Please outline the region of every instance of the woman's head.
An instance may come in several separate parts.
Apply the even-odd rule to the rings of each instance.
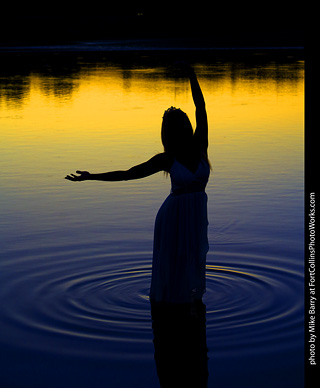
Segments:
[[[171,107],[165,111],[163,117],[161,133],[161,137],[165,152],[176,154],[183,151],[188,149],[192,142],[193,133],[193,129],[190,121],[187,115],[180,109],[173,107]]]

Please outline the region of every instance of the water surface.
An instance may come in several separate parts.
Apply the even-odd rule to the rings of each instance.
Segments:
[[[194,125],[194,109],[188,81],[177,73],[171,63],[186,55],[195,67],[206,100],[209,123],[209,155],[213,168],[208,187],[209,239],[210,249],[207,260],[206,325],[210,387],[263,387],[303,387],[303,172],[304,134],[303,121],[304,69],[301,54],[287,51],[241,51],[163,54],[156,52],[58,53],[9,53],[1,55],[2,65],[0,74],[1,188],[0,334],[1,386],[12,387],[159,387],[153,356],[153,335],[148,293],[151,275],[153,224],[158,209],[170,190],[170,181],[161,173],[138,181],[124,182],[91,182],[73,183],[63,179],[66,174],[81,169],[96,172],[129,168],[162,151],[160,128],[163,111],[172,105],[185,109]]]

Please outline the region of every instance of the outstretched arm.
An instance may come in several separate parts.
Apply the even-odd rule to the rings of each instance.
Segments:
[[[169,167],[168,162],[167,156],[163,153],[156,155],[147,161],[141,164],[137,165],[133,167],[128,170],[118,171],[113,171],[104,173],[92,174],[86,171],[76,171],[76,173],[81,175],[70,174],[66,176],[65,179],[76,182],[88,180],[107,181],[123,181],[143,178],[151,175],[160,171],[166,170],[167,171]]]

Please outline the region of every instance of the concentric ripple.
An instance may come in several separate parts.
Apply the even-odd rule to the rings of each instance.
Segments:
[[[303,267],[289,270],[279,259],[267,257],[254,257],[232,254],[223,263],[207,264],[207,326],[208,338],[212,341],[213,351],[228,356],[231,350],[234,356],[246,353],[264,353],[281,348],[282,351],[296,347],[303,337]]]
[[[0,300],[2,308],[0,340],[14,346],[60,354],[89,357],[120,359],[140,358],[144,359],[153,357],[152,330],[148,294],[151,277],[151,252],[122,253],[105,255],[96,252],[94,257],[90,256],[89,250],[77,258],[67,252],[57,253],[55,258],[27,256],[19,264],[6,261],[2,272]],[[303,329],[303,274],[302,267],[288,270],[286,264],[275,258],[216,253],[207,255],[207,290],[204,299],[207,309],[207,340],[210,351],[216,356],[226,356],[253,352],[257,354],[273,351],[278,347],[296,347]]]
[[[148,294],[151,269],[150,254],[126,254],[122,256],[82,259],[72,265],[64,265],[59,261],[44,270],[38,264],[37,273],[21,274],[21,277],[8,281],[1,294],[3,313],[1,318],[7,326],[7,333],[10,332],[10,344],[14,343],[16,339],[24,337],[23,343],[19,342],[18,346],[26,346],[43,350],[49,347],[51,352],[58,352],[105,357],[109,355],[113,359],[140,355],[144,358],[152,347],[152,338]]]

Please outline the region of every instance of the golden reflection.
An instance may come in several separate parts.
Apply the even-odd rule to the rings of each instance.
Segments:
[[[233,269],[227,267],[223,267],[212,265],[207,265],[206,268],[207,270],[212,271],[218,271],[230,273],[234,273],[244,275],[250,277],[257,277],[257,278],[259,277],[255,274],[250,273]],[[212,276],[214,277],[216,275],[211,275],[210,273],[206,275],[208,276]]]
[[[195,123],[193,103],[187,80],[165,76],[165,69],[131,69],[126,71],[114,66],[87,71],[80,71],[75,75],[43,76],[31,73],[15,85],[13,78],[7,91],[3,87],[0,101],[1,111],[1,135],[3,147],[11,150],[17,160],[24,157],[33,147],[33,153],[38,155],[38,159],[48,160],[49,154],[66,152],[72,153],[74,164],[87,160],[88,168],[97,167],[106,162],[126,166],[142,161],[156,152],[161,152],[160,131],[161,120],[164,110],[172,105],[179,107],[188,113],[192,123]],[[239,73],[235,78],[226,70],[221,77],[209,76],[215,69],[198,65],[199,80],[206,99],[210,130],[209,139],[211,148],[219,145],[223,146],[218,152],[236,153],[238,160],[251,154],[263,153],[267,154],[280,146],[288,147],[288,143],[301,145],[303,122],[303,68],[296,70],[295,78],[276,78],[272,72],[265,79]],[[11,101],[19,101],[18,107]]]

